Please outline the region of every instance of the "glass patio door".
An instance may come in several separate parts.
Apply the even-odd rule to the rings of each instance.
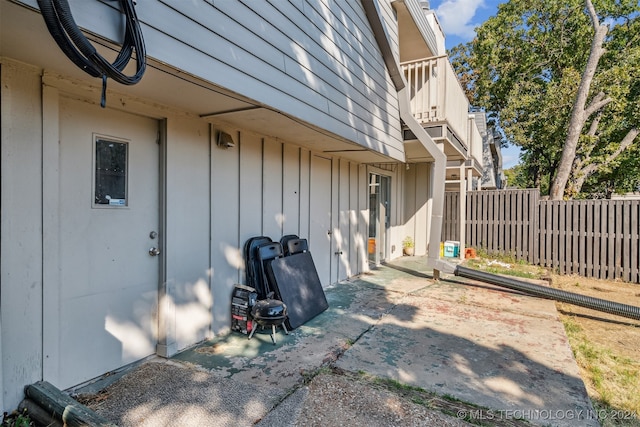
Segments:
[[[369,262],[374,265],[378,265],[387,259],[387,233],[390,226],[390,177],[374,173],[369,173],[369,227],[368,252]]]

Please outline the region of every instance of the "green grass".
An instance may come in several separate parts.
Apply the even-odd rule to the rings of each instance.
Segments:
[[[538,279],[539,277],[538,275],[533,273],[516,270],[509,269],[503,268],[489,267],[482,270],[495,274],[502,274],[516,277],[534,279]]]
[[[34,425],[27,412],[26,407],[22,412],[14,411],[10,414],[5,413],[2,422],[1,427],[33,427]]]
[[[640,363],[627,357],[620,356],[610,349],[589,341],[583,329],[572,316],[563,316],[562,320],[577,363],[587,374],[583,380],[589,383],[595,391],[598,396],[591,396],[594,407],[600,417],[600,421],[603,427],[620,426],[640,426]]]
[[[521,260],[517,260],[511,256],[494,256],[480,253],[478,258],[467,260],[466,264],[470,267],[493,274],[500,274],[529,279],[538,279],[545,275],[545,271],[543,268],[529,265]]]

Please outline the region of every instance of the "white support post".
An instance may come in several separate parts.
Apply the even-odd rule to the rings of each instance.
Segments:
[[[466,232],[466,196],[467,186],[465,178],[465,163],[463,160],[460,165],[460,169],[459,174],[460,178],[459,185],[460,192],[459,207],[459,233],[460,241],[459,254],[460,259],[464,259]]]

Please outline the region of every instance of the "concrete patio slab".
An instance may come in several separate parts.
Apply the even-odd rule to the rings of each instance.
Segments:
[[[323,367],[334,366],[341,369],[391,379],[489,408],[490,412],[479,412],[465,416],[491,422],[492,417],[524,418],[543,426],[594,426],[598,424],[553,302],[530,297],[489,285],[451,276],[435,283],[423,257],[404,257],[358,278],[340,283],[326,290],[329,309],[287,335],[281,329],[276,333],[277,344],[273,345],[268,331],[258,331],[250,341],[245,334],[233,333],[204,342],[173,357],[169,363],[176,366],[158,371],[170,378],[175,378],[174,368],[181,365],[186,378],[200,378],[192,384],[211,399],[221,399],[230,394],[251,390],[250,399],[236,401],[232,412],[224,402],[208,402],[203,423],[239,415],[236,425],[250,425],[261,419],[263,425],[296,425],[298,415],[313,396],[307,393],[306,383]],[[180,404],[181,395],[191,399],[183,402],[194,414],[197,406],[185,380],[176,385],[167,380],[160,388],[163,396],[174,396],[173,407]],[[117,420],[145,408],[144,403],[125,405],[133,396],[109,396],[122,400],[121,414],[111,414]],[[147,363],[130,374],[134,376],[148,365],[160,365]]]
[[[572,426],[579,420],[581,425],[598,425],[589,399],[553,301],[538,299],[473,283],[465,286],[455,278],[426,286],[406,296],[366,334],[336,362],[336,366],[351,371],[361,370],[373,375],[388,378],[487,407],[513,417],[521,417],[543,425]]]

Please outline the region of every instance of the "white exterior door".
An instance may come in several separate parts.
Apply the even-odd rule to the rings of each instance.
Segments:
[[[58,242],[59,278],[45,279],[49,286],[57,287],[57,292],[45,292],[44,359],[44,378],[62,389],[75,385],[155,353],[157,338],[157,307],[159,271],[159,168],[158,121],[151,119],[61,97],[59,111],[59,177],[58,230],[54,235]]]
[[[311,162],[310,209],[310,226],[309,237],[310,251],[312,254],[321,283],[325,287],[331,284],[331,246],[332,232],[331,209],[331,160],[313,154]]]

